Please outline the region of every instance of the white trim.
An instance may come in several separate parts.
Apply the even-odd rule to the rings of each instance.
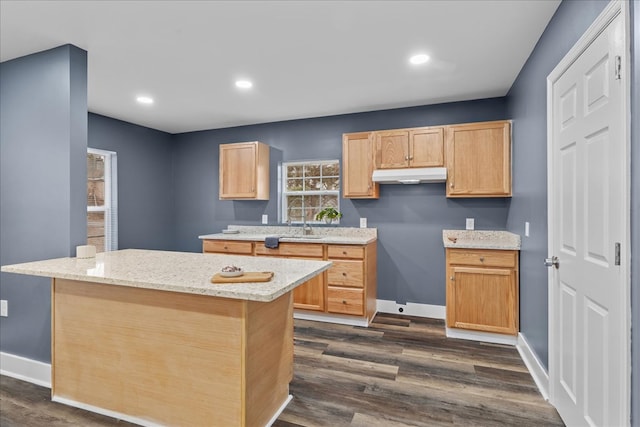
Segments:
[[[630,423],[631,382],[631,272],[629,267],[631,262],[630,234],[631,212],[630,206],[631,158],[630,154],[631,140],[631,102],[630,79],[631,72],[630,27],[630,14],[628,0],[611,0],[610,2],[553,70],[547,77],[547,170],[548,254],[553,254],[557,233],[553,227],[553,200],[550,196],[555,185],[552,181],[553,119],[553,85],[563,74],[618,15],[622,16],[624,31],[624,56],[621,80],[624,106],[624,122],[623,131],[626,154],[624,188],[620,189],[626,197],[625,221],[623,234],[621,275],[624,281],[624,303],[627,350],[624,355],[625,361],[619,369],[626,369],[625,382],[625,398],[620,400],[626,423]],[[555,311],[553,287],[553,271],[549,268],[548,277],[548,334],[549,354],[553,355],[556,350],[554,346],[556,322],[553,315]],[[555,367],[550,356],[549,361],[549,399],[553,405],[555,398],[554,383],[552,379],[556,377]]]
[[[335,314],[327,314],[319,312],[304,311],[296,309],[294,312],[294,319],[308,320],[329,323],[334,323],[353,326],[368,327],[370,322],[366,318]]]
[[[517,343],[517,338],[516,336],[493,333],[489,332],[477,331],[454,328],[450,328],[446,327],[446,337],[449,338],[461,339],[507,345],[511,345],[515,346]]]
[[[51,364],[46,363],[7,353],[0,351],[0,375],[4,375],[45,387],[51,388]]]
[[[398,304],[397,302],[388,300],[383,300],[377,299],[377,311],[383,313],[392,313],[413,316],[437,319],[446,319],[446,308],[445,306],[414,303]],[[401,308],[403,312],[399,312]]]
[[[51,400],[55,402],[103,415],[120,420],[147,427],[162,427],[163,425],[145,419],[127,415],[117,412],[69,399],[57,396],[53,396]]]
[[[274,414],[270,420],[267,423],[265,427],[270,427],[277,419],[284,410],[289,403],[293,398],[293,396],[292,395],[288,395],[287,399],[285,401],[280,407]]]
[[[540,361],[533,349],[531,347],[523,334],[519,332],[516,347],[521,357],[544,399],[548,401],[549,399],[549,377],[547,371]]]

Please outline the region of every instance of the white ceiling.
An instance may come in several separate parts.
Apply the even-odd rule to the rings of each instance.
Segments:
[[[321,116],[502,96],[507,93],[561,0],[337,1],[0,1],[0,61],[4,61],[69,43],[88,51],[88,101],[89,111],[172,133]],[[432,59],[420,68],[407,63],[410,54],[426,52]],[[255,86],[244,92],[233,86],[237,78],[250,78]],[[156,99],[152,106],[138,105],[134,98],[143,93]]]

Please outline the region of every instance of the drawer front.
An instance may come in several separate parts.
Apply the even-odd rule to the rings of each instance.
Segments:
[[[505,250],[484,250],[462,249],[448,249],[448,261],[450,264],[480,266],[501,267],[515,267],[517,263],[517,251]]]
[[[278,248],[272,249],[266,248],[262,242],[256,242],[256,255],[267,256],[282,256],[305,257],[323,258],[323,244],[295,243],[280,243]]]
[[[332,260],[333,264],[328,271],[328,284],[338,286],[363,288],[364,284],[364,261],[344,261]]]
[[[364,291],[360,289],[352,289],[329,286],[328,289],[328,304],[327,311],[331,313],[336,313],[352,315],[364,315]]]
[[[252,255],[253,251],[253,242],[243,241],[208,240],[203,240],[203,252],[208,253],[224,253],[233,254]]]
[[[328,259],[337,258],[341,258],[364,259],[364,247],[360,246],[346,245],[328,245]]]

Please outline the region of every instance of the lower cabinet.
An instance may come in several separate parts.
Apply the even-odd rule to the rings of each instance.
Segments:
[[[376,271],[377,255],[377,243],[373,242],[366,245],[341,245],[335,244],[282,242],[276,249],[266,248],[261,241],[252,242],[228,240],[203,240],[203,252],[305,259],[314,260],[330,260],[334,264],[325,272],[320,274],[294,290],[294,309],[333,314],[355,316],[371,321],[376,311],[376,293],[377,275]]]
[[[518,250],[459,249],[448,249],[446,251],[446,268],[447,276],[446,297],[447,327],[513,335],[516,335],[519,329],[518,262]]]

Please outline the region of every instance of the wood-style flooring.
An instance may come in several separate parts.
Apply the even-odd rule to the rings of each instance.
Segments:
[[[514,347],[445,338],[443,321],[378,313],[370,328],[363,328],[299,320],[295,320],[295,351],[294,378],[289,388],[294,398],[273,425],[279,427],[316,426],[519,426],[563,426],[562,421],[553,407],[542,398]],[[50,389],[3,376],[0,380],[0,427],[127,426],[131,424],[56,403],[50,401]]]

